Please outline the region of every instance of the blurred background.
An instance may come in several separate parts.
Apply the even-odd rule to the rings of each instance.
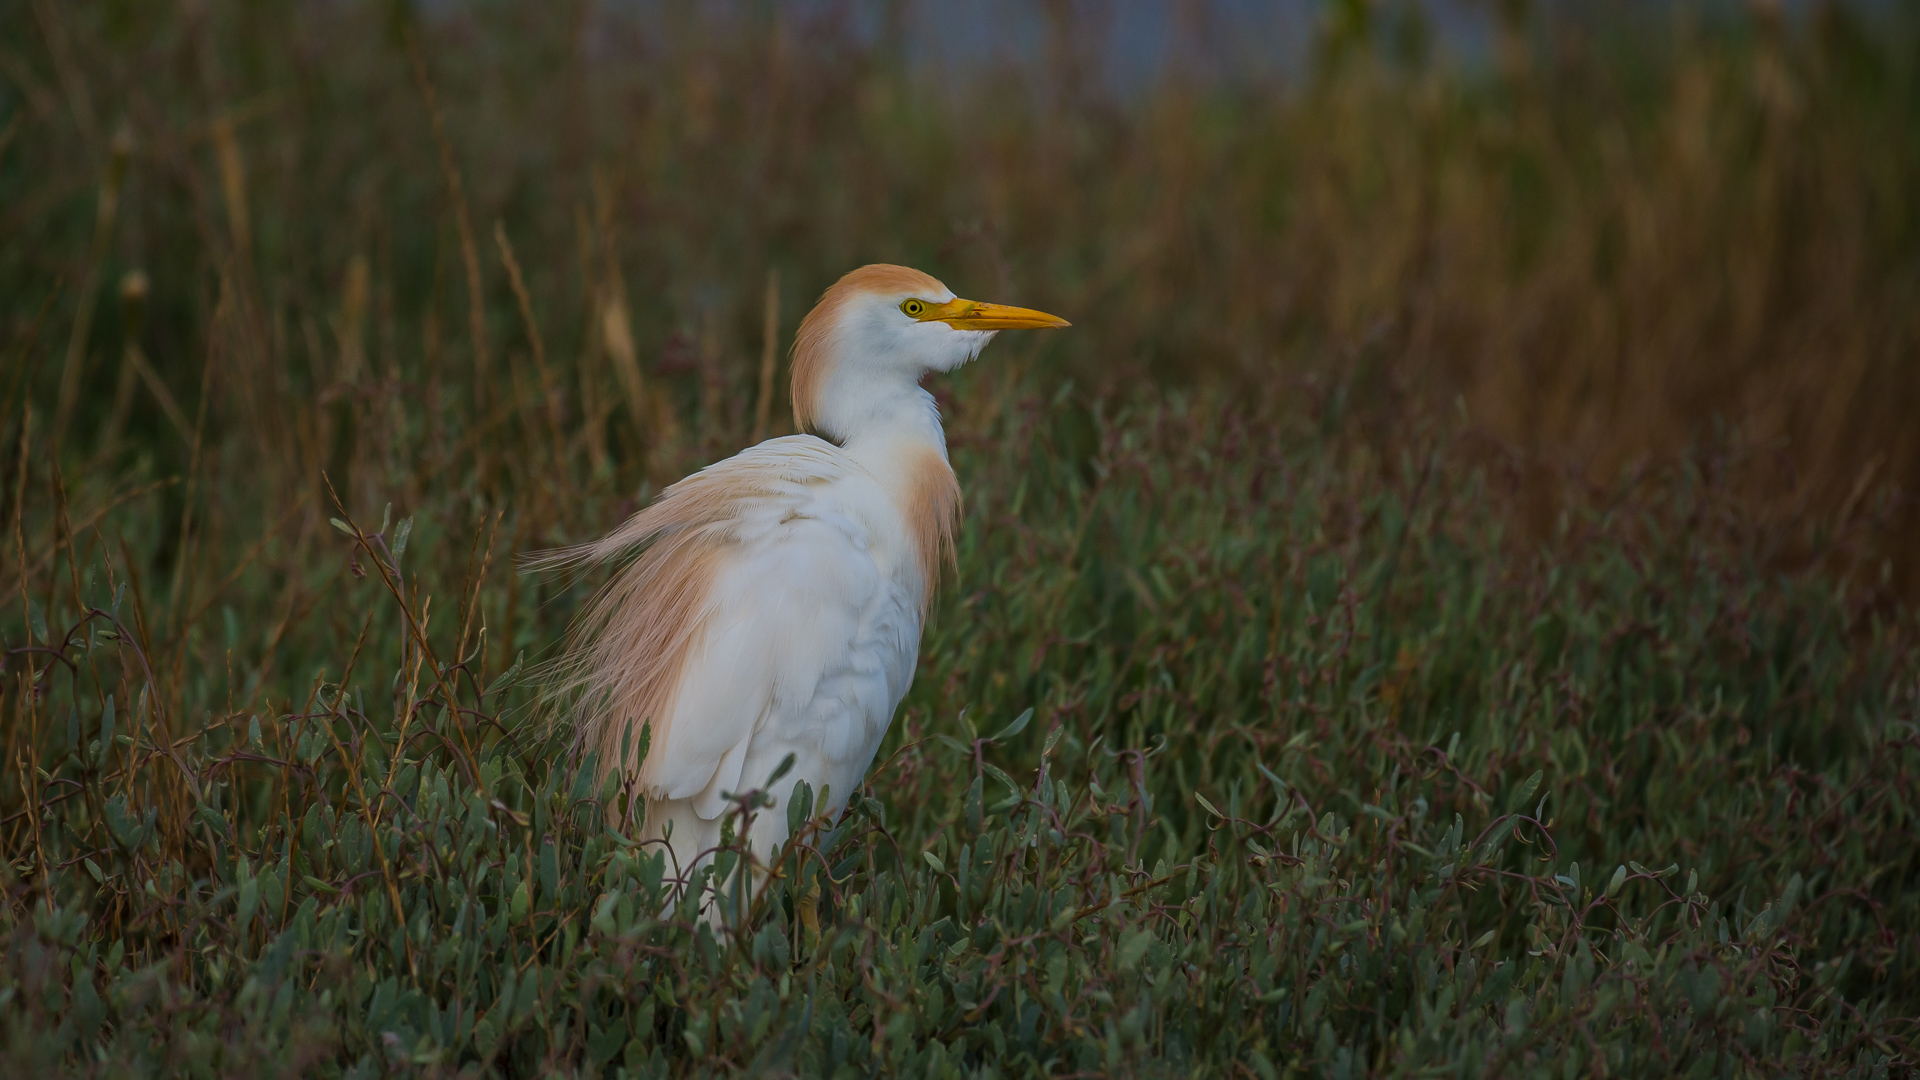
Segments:
[[[999,390],[1065,395],[1089,410],[1168,395],[1232,400],[1250,416],[1351,428],[1389,459],[1434,423],[1459,426],[1513,505],[1519,535],[1549,531],[1566,498],[1616,498],[1683,459],[1739,494],[1770,562],[1822,564],[1890,598],[1920,593],[1920,440],[1920,8],[1913,3],[1256,0],[985,2],[296,2],[6,0],[0,7],[0,454],[9,522],[42,463],[57,463],[72,499],[93,505],[159,484],[150,544],[158,567],[203,528],[253,536],[329,476],[346,504],[364,509],[454,487],[531,514],[520,547],[581,538],[687,470],[790,425],[782,380],[792,329],[818,292],[844,270],[873,260],[913,263],[967,295],[1058,310],[1076,331],[998,347],[964,392],[943,390],[963,439],[968,401]]]

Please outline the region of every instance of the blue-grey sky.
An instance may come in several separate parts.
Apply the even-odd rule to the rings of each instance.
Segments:
[[[607,8],[641,24],[678,22],[662,16],[673,10],[718,22],[777,9],[790,20],[850,19],[855,33],[878,36],[893,18],[909,62],[934,74],[1007,62],[1022,65],[1043,59],[1050,37],[1050,20],[1061,20],[1075,38],[1075,53],[1108,88],[1122,91],[1151,84],[1171,66],[1234,76],[1300,73],[1314,40],[1336,0],[696,0],[600,0]],[[1471,66],[1489,55],[1499,0],[1372,0],[1377,24],[1385,34],[1408,10],[1419,10],[1432,54]],[[1742,10],[1751,0],[1523,0],[1554,21],[1641,17],[1656,26],[1678,8],[1728,15]],[[1822,0],[1772,0],[1794,19]],[[1855,8],[1884,9],[1919,0],[1851,0]],[[431,7],[456,8],[465,0],[424,0]]]
[[[1332,4],[1329,0],[1061,0],[1053,5],[1036,0],[903,0],[913,48],[924,56],[965,63],[1005,50],[1032,56],[1045,40],[1048,8],[1069,13],[1074,22],[1099,39],[1108,74],[1122,83],[1148,80],[1170,62],[1205,63],[1236,71],[1286,71],[1299,65]],[[1468,63],[1488,55],[1500,0],[1373,0],[1376,24],[1383,29],[1408,9],[1419,9],[1435,52]],[[1641,17],[1656,25],[1681,7],[1712,16],[1736,15],[1748,6],[1748,0],[1527,0],[1535,12],[1551,18],[1600,21],[1610,17]],[[1800,18],[1821,0],[1772,0],[1790,18]],[[1865,10],[1890,8],[1901,0],[1853,0],[1852,6]],[[887,0],[874,0],[871,11],[881,11]]]

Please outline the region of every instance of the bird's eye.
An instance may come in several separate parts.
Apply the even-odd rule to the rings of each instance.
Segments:
[[[919,318],[926,310],[926,303],[919,299],[908,299],[901,304],[901,310],[910,317]]]

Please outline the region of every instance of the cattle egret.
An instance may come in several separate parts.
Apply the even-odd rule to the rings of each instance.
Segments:
[[[767,793],[774,806],[757,811],[743,837],[763,861],[788,839],[786,801],[800,779],[825,796],[817,810],[837,816],[860,783],[913,677],[922,628],[943,562],[951,561],[960,492],[948,455],[937,404],[919,381],[969,362],[1002,329],[1064,327],[1067,321],[1039,311],[959,299],[937,279],[904,266],[871,265],[850,272],[829,288],[799,326],[792,354],[792,415],[805,434],[770,439],[684,478],[602,540],[536,558],[536,565],[585,565],[629,558],[576,624],[562,672],[579,695],[575,721],[583,744],[634,781],[646,804],[642,839],[665,842],[684,881],[713,857],[734,796],[764,786],[789,754],[795,764]],[[652,734],[645,760],[634,760],[646,722]]]

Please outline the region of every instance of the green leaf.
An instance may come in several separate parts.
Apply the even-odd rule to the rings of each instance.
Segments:
[[[1283,796],[1290,786],[1262,763],[1255,761],[1254,765],[1257,771],[1269,781],[1273,786],[1277,795]]]
[[[1516,813],[1522,811],[1540,785],[1544,774],[1543,770],[1535,770],[1515,791],[1508,801],[1508,813]]]
[[[623,1050],[628,1038],[628,1028],[625,1019],[612,1022],[604,1031],[598,1024],[590,1026],[587,1041],[588,1056],[596,1070],[602,1068]]]
[[[614,907],[620,903],[620,895],[616,891],[602,894],[598,904],[593,906],[593,919],[588,919],[588,926],[597,934],[604,934],[610,938],[614,932]]]
[[[969,755],[973,752],[968,746],[957,739],[944,734],[936,733],[930,736],[930,740],[942,746],[955,751],[963,755]]]
[[[260,897],[259,881],[255,878],[247,878],[240,886],[237,902],[236,917],[237,926],[244,930],[249,924],[258,909]]]
[[[1005,728],[990,738],[992,742],[1001,742],[1018,734],[1028,726],[1034,714],[1034,708],[1028,707],[1013,721]]]
[[[1804,880],[1800,872],[1795,872],[1791,877],[1779,902],[1783,915],[1795,907],[1804,889]]]
[[[539,864],[540,876],[541,901],[549,907],[555,906],[559,902],[560,876],[557,845],[550,843],[542,845]]]
[[[1143,928],[1130,931],[1123,939],[1115,959],[1116,966],[1122,970],[1131,971],[1137,967],[1155,940],[1151,931]]]
[[[1605,895],[1609,898],[1614,897],[1625,883],[1628,875],[1628,868],[1624,865],[1619,865],[1605,888]]]
[[[1519,817],[1510,814],[1503,818],[1493,829],[1482,844],[1480,859],[1484,861],[1493,857],[1512,834],[1519,823]]]
[[[332,526],[342,533],[348,536],[357,538],[358,534],[354,528],[346,522],[336,517],[330,517],[329,521]]]
[[[812,817],[813,807],[813,792],[811,786],[805,779],[796,781],[788,797],[786,810],[789,836],[797,835]]]
[[[1224,820],[1227,816],[1219,811],[1213,804],[1197,791],[1193,793],[1200,806],[1213,816]]]
[[[541,980],[539,967],[537,964],[522,974],[512,1015],[517,1019],[523,1018],[532,1012],[538,1001]]]
[[[512,686],[521,673],[525,656],[524,649],[518,653],[514,662],[508,669],[495,678],[487,690],[487,695],[499,695]]]
[[[1022,795],[1021,788],[1013,778],[1003,771],[992,764],[982,762],[982,768],[984,773],[1007,788],[1009,792],[1018,797]]]
[[[924,861],[937,873],[943,874],[947,871],[943,861],[930,850],[922,852]]]

